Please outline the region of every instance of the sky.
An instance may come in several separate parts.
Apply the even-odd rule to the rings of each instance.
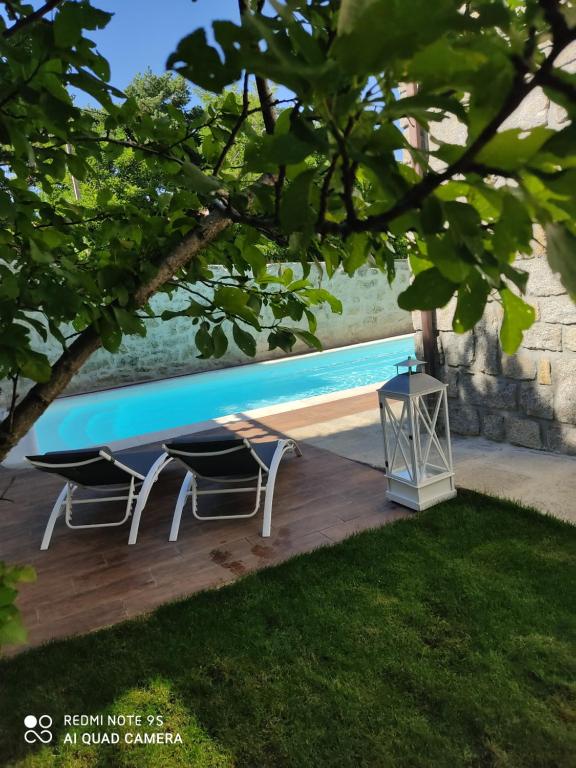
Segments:
[[[180,39],[199,27],[209,27],[214,19],[238,20],[238,4],[236,0],[92,0],[93,6],[115,14],[105,29],[85,32],[85,36],[95,41],[101,54],[110,62],[112,75],[111,83],[122,90],[137,73],[144,72],[148,66],[157,74],[164,72],[166,59],[175,48]],[[93,103],[87,95],[76,93],[76,103],[82,106]]]

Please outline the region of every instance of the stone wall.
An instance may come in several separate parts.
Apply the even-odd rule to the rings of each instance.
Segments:
[[[461,335],[452,331],[452,318],[455,306],[454,300],[436,313],[439,377],[447,383],[452,432],[465,435],[481,435],[489,439],[536,449],[576,454],[576,307],[548,265],[544,254],[530,259],[519,259],[515,265],[529,273],[526,301],[536,308],[537,322],[526,332],[518,353],[510,357],[502,352],[499,342],[499,332],[502,316],[501,304],[494,300],[490,301],[481,322],[471,331]],[[414,312],[414,324],[418,331],[416,340],[417,348],[421,350],[420,315]]]
[[[229,332],[229,349],[221,359],[198,360],[194,339],[197,328],[188,318],[176,318],[169,321],[147,320],[147,337],[126,336],[119,352],[112,354],[102,350],[97,351],[75,377],[67,390],[67,394],[84,392],[96,389],[202,371],[250,362],[234,343]],[[325,349],[412,332],[411,315],[397,307],[397,295],[409,284],[409,269],[406,261],[399,259],[396,263],[397,275],[393,285],[389,286],[385,275],[375,268],[361,267],[352,279],[339,269],[330,280],[313,266],[309,279],[327,289],[342,301],[344,310],[341,315],[334,315],[327,306],[313,309],[319,323],[317,333]],[[187,305],[186,292],[176,292],[171,300],[165,295],[157,295],[152,301],[153,310],[158,314],[167,309],[175,310]],[[282,350],[269,351],[266,332],[258,335],[256,361],[285,356]],[[55,359],[59,352],[59,346],[53,342],[47,345],[37,339],[36,347]],[[10,388],[0,382],[0,409],[7,407]],[[296,277],[302,274],[301,264],[290,264],[294,272]],[[294,349],[294,353],[303,352],[309,348],[299,342]],[[220,268],[214,267],[215,278],[219,276]],[[288,319],[286,325],[297,325]]]
[[[576,307],[548,266],[544,251],[537,243],[545,238],[541,232],[534,244],[534,258],[520,258],[516,265],[528,272],[527,301],[536,308],[537,322],[525,333],[522,345],[517,354],[510,357],[502,353],[498,339],[502,307],[495,301],[490,301],[482,320],[473,331],[460,336],[452,331],[452,323],[455,301],[436,313],[437,352],[440,375],[448,384],[452,431],[466,435],[482,435],[487,438],[536,449],[576,454]],[[558,130],[567,124],[566,112],[548,99],[538,87],[503,124],[503,129],[518,128],[529,129],[543,124]],[[465,144],[466,128],[453,117],[433,125],[429,142],[433,147],[435,137],[454,144]],[[572,72],[576,71],[576,43],[567,49],[557,63]],[[417,350],[422,351],[419,313],[414,313]],[[442,170],[442,164],[435,163],[435,170]]]

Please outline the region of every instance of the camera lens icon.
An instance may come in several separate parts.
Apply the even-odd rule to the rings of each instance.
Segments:
[[[53,736],[51,729],[54,720],[48,715],[42,715],[38,717],[34,715],[26,715],[24,719],[24,726],[27,729],[24,734],[24,740],[29,744],[33,744],[39,742],[46,744],[51,743]]]

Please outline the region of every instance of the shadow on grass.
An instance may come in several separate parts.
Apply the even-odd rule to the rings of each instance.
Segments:
[[[573,765],[576,743],[573,725],[576,628],[574,586],[576,554],[576,528],[511,504],[465,491],[458,498],[411,518],[249,576],[231,586],[163,607],[149,616],[86,636],[57,642],[0,663],[0,759],[3,766],[202,766],[360,766]],[[150,747],[140,753],[130,749],[63,746],[63,715],[106,712],[157,714],[166,718],[168,728],[183,731],[184,746]],[[37,748],[23,743],[23,717],[31,713],[54,717],[56,746]]]

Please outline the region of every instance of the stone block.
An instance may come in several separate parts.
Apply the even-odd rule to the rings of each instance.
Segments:
[[[507,420],[506,429],[506,435],[508,442],[515,445],[537,449],[542,449],[542,443],[540,435],[540,428],[538,422],[516,416],[512,416]]]
[[[540,299],[539,303],[541,320],[548,323],[555,323],[567,325],[576,325],[576,305],[568,295],[544,298]]]
[[[532,349],[552,351],[562,351],[562,329],[559,325],[540,322],[536,322],[533,326],[524,332],[522,347],[528,349]]]
[[[452,398],[458,397],[458,387],[459,373],[456,368],[453,368],[446,366],[441,377],[443,381],[447,384],[447,397]]]
[[[423,340],[422,331],[416,331],[414,335],[415,354],[418,359],[423,359]]]
[[[451,332],[442,332],[440,335],[440,340],[445,362],[449,365],[456,366],[470,366],[474,360],[475,348],[475,338],[473,332],[468,332],[464,334],[458,334]]]
[[[541,358],[538,362],[537,376],[537,380],[539,384],[544,385],[549,385],[552,383],[551,368],[551,364],[549,358]]]
[[[517,382],[484,374],[476,374],[472,375],[461,375],[459,383],[459,394],[463,403],[482,406],[486,408],[499,408],[513,410],[517,407]]]
[[[547,443],[550,450],[571,455],[576,455],[576,427],[564,424],[553,423],[549,428],[547,434]]]
[[[520,394],[520,405],[523,412],[530,416],[546,419],[553,419],[554,415],[554,394],[552,388],[548,386],[542,386],[531,383],[526,383],[521,385]]]
[[[510,378],[521,380],[530,380],[535,378],[537,368],[535,359],[528,354],[520,353],[512,356],[506,355],[502,355],[502,371],[504,375]]]
[[[413,327],[415,331],[422,331],[422,325],[421,312],[418,310],[411,313],[412,323]]]
[[[555,402],[556,419],[561,422],[572,424],[576,424],[576,359],[571,360],[561,360],[556,362],[554,366],[554,380],[556,385]]]
[[[438,331],[452,331],[453,329],[452,322],[456,306],[457,298],[452,298],[445,306],[436,310],[436,327]]]
[[[492,414],[486,414],[482,416],[482,434],[488,439],[496,441],[502,441],[505,436],[505,420],[502,415]]]
[[[566,290],[562,284],[557,274],[552,272],[545,257],[541,257],[523,261],[517,265],[529,274],[527,285],[527,294],[532,296],[543,297],[553,296],[565,294]]]
[[[471,366],[472,371],[493,374],[499,374],[501,370],[501,352],[497,332],[481,326],[476,328],[474,335],[475,339],[475,351],[474,360]]]
[[[563,334],[563,349],[566,351],[571,351],[576,352],[576,326],[563,326],[562,332]]]
[[[480,434],[480,423],[478,410],[472,407],[458,404],[451,404],[449,413],[450,417],[450,430],[457,434],[473,436]]]

